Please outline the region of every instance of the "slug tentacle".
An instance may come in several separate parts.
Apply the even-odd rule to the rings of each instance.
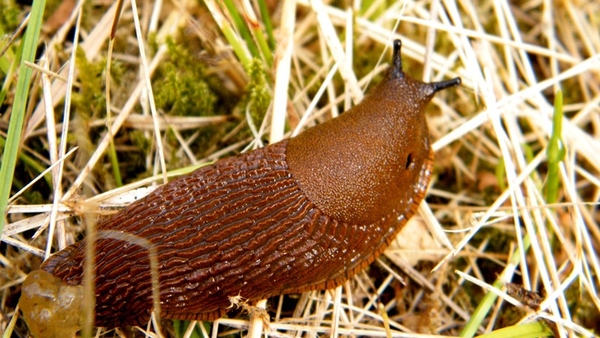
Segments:
[[[392,67],[389,70],[389,75],[395,78],[400,79],[406,75],[403,71],[401,52],[401,47],[402,45],[401,40],[394,40],[393,45]]]
[[[459,78],[455,78],[446,81],[434,82],[430,84],[434,87],[433,88],[434,92],[437,92],[447,88],[459,85],[461,83],[461,79]]]
[[[153,307],[149,252],[156,251],[161,317],[178,319],[211,320],[223,315],[230,306],[229,297],[241,296],[250,300],[257,300],[276,295],[337,287],[374,261],[387,247],[410,217],[414,214],[425,195],[432,172],[433,157],[425,114],[426,106],[437,91],[460,84],[460,79],[431,83],[415,80],[403,72],[400,51],[401,44],[398,39],[394,44],[393,62],[385,77],[358,105],[334,119],[307,130],[296,137],[247,153],[224,159],[174,180],[97,224],[98,238],[95,248],[95,325],[109,327],[139,325],[148,322]],[[81,241],[52,256],[42,265],[42,269],[71,286],[81,285],[86,247]],[[123,234],[123,239],[118,239],[110,233]]]

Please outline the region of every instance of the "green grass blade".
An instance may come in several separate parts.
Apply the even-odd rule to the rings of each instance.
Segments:
[[[552,331],[546,326],[540,322],[533,322],[531,323],[511,326],[496,330],[486,334],[478,336],[478,338],[507,338],[505,337],[526,338],[547,337],[553,335]]]
[[[265,0],[258,0],[259,9],[262,21],[265,27],[266,32],[268,37],[268,44],[272,52],[275,50],[276,43],[273,31],[273,25],[268,10]]]
[[[110,120],[111,114],[111,102],[110,91],[111,79],[110,75],[111,71],[112,54],[115,38],[110,38],[109,43],[106,61],[106,85],[105,90],[106,108],[106,112],[108,120]],[[119,164],[116,148],[114,142],[114,136],[110,138],[109,145],[108,155],[110,159],[111,165],[116,186],[119,187],[123,186],[123,181],[120,169]],[[113,26],[113,31],[116,30],[116,23],[120,15],[117,15],[115,22]],[[123,8],[121,4],[120,9]],[[122,4],[122,1],[119,3]]]
[[[235,25],[240,33],[242,37],[246,42],[246,44],[250,52],[253,57],[258,58],[259,56],[259,52],[252,37],[251,33],[242,17],[239,12],[235,4],[230,0],[224,0],[223,2],[227,8],[228,11]]]
[[[477,331],[478,328],[484,320],[487,315],[492,307],[498,296],[495,293],[488,291],[476,308],[471,317],[461,332],[459,336],[462,337],[473,337]],[[503,283],[499,280],[496,280],[493,284],[494,288],[501,289]]]
[[[501,156],[495,168],[495,174],[498,184],[500,190],[503,191],[507,188],[506,176],[506,172],[504,160]]]
[[[564,159],[565,151],[561,136],[562,132],[563,102],[562,91],[558,90],[555,97],[552,134],[547,148],[548,172],[546,183],[546,189],[545,194],[547,203],[554,203],[558,200],[559,184],[559,164]]]
[[[209,10],[213,18],[217,24],[220,28],[226,39],[233,49],[234,52],[244,67],[249,67],[252,57],[244,46],[243,41],[237,34],[237,33],[229,23],[224,17],[216,1],[212,0],[206,0],[205,3]]]
[[[267,41],[265,40],[263,31],[261,30],[260,26],[254,26],[252,30],[253,33],[256,38],[259,47],[266,62],[269,67],[272,66],[273,62],[273,57],[272,52],[268,45]]]
[[[474,337],[478,328],[482,323],[492,308],[498,296],[494,292],[488,291],[476,308],[471,317],[460,333],[459,337]],[[517,266],[520,262],[520,257],[521,257],[519,249],[517,248],[508,263],[513,266]],[[525,235],[523,239],[523,247],[526,252],[529,248],[531,243],[528,235]],[[504,286],[500,279],[497,279],[493,284],[494,288],[500,289]]]
[[[265,37],[266,35],[263,28],[264,25],[261,25],[260,21],[251,5],[245,5],[245,13],[244,17],[248,26],[250,29],[260,51],[268,67],[271,67],[273,63],[273,52],[268,43]]]
[[[24,61],[34,62],[38,42],[42,24],[44,10],[46,1],[44,0],[38,0],[33,2],[30,14],[30,20],[23,39],[23,50],[16,90],[7,136],[6,145],[2,157],[2,161],[0,171],[0,210],[4,213],[0,219],[0,235],[2,232],[5,221],[4,215],[10,195],[11,189],[20,143],[24,121],[25,111],[28,100],[29,91],[32,75],[32,69],[24,65]]]

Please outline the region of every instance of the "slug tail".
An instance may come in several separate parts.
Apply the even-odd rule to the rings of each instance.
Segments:
[[[80,244],[81,243],[77,243],[68,247],[51,256],[42,264],[41,269],[46,271],[51,274],[55,274],[56,267],[60,265],[70,261],[71,256],[77,249]]]

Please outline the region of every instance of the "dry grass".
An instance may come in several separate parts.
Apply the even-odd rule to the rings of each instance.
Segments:
[[[338,113],[361,98],[390,56],[382,51],[396,38],[402,38],[405,68],[414,77],[435,81],[459,75],[463,81],[461,88],[446,91],[435,99],[428,119],[436,153],[436,176],[420,212],[378,262],[339,289],[272,299],[268,304],[270,319],[240,314],[188,330],[186,338],[202,330],[258,337],[261,330],[272,336],[468,336],[492,332],[498,336],[526,337],[540,327],[529,326],[524,334],[514,325],[540,321],[551,328],[540,330],[566,336],[591,336],[600,329],[600,264],[597,252],[600,245],[598,202],[600,194],[600,5],[596,0],[510,3],[498,1],[393,2],[368,1],[370,8],[357,11],[308,0],[269,3],[277,41],[272,61],[263,56],[266,78],[252,98],[242,96],[257,79],[246,67],[252,52],[234,30],[229,40],[225,39],[230,14],[219,1],[183,1],[139,2],[136,15],[127,2],[118,27],[112,56],[110,114],[107,118],[102,87],[107,81],[104,67],[116,6],[110,2],[85,3],[82,21],[71,7],[52,28],[48,18],[41,43],[46,47],[36,69],[17,170],[0,248],[1,329],[6,329],[14,317],[19,288],[28,272],[38,267],[43,257],[82,237],[77,213],[106,211],[145,195],[151,187],[195,165],[261,145],[265,138],[272,142]],[[167,37],[188,48],[192,60],[206,65],[204,77],[217,99],[212,112],[175,116],[153,102],[170,71],[159,67],[169,60]],[[561,162],[548,162],[547,149],[551,139],[554,96],[560,87],[564,94],[562,145],[566,151]],[[69,61],[78,55],[71,40],[75,28],[79,33],[79,46],[89,62],[101,65],[97,74],[93,65]],[[0,133],[4,139],[11,105],[10,94],[1,105]],[[260,107],[260,97],[273,97],[266,116],[245,110]],[[509,297],[504,283],[511,281],[538,294],[527,293],[512,284]],[[545,186],[558,183],[557,199],[550,197]],[[23,322],[13,320],[14,332],[25,333]],[[120,173],[114,172],[110,157],[119,162]],[[136,35],[134,18],[138,17],[141,36]],[[146,330],[151,337],[157,335],[152,324]],[[67,105],[74,107],[68,116],[62,112]],[[258,29],[264,32],[264,20],[258,20]],[[36,178],[42,178],[31,186],[22,187]],[[46,178],[38,172],[50,167]],[[322,87],[322,97],[314,98]],[[232,42],[241,43],[235,51]]]

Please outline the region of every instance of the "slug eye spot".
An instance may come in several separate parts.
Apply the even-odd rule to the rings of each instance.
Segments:
[[[408,170],[414,167],[414,160],[413,155],[411,152],[407,157],[405,167],[406,170]]]

